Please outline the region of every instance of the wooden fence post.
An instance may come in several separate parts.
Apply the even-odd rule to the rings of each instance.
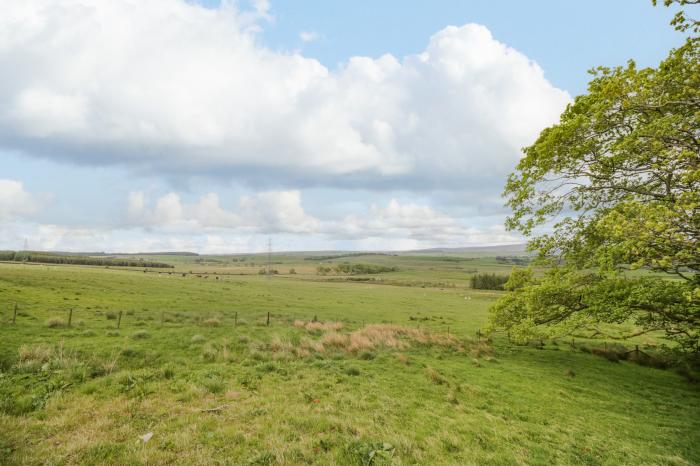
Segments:
[[[72,324],[72,322],[73,308],[70,308],[69,310],[68,323],[69,328]]]
[[[18,306],[16,302],[14,304],[14,308],[12,322],[14,324],[16,324],[16,319]]]
[[[237,320],[238,312],[236,311],[234,315],[234,326],[237,326]]]
[[[268,310],[267,314],[267,318],[266,325],[269,326],[270,324],[270,313]]]
[[[477,329],[476,336],[477,334],[477,342],[481,342],[480,341],[481,336],[480,329]]]
[[[118,315],[117,330],[118,328],[119,330],[122,317],[123,311],[120,310]]]

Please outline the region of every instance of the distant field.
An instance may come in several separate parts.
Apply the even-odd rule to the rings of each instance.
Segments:
[[[675,373],[625,362],[615,363],[571,348],[567,342],[548,342],[543,349],[510,345],[502,334],[489,343],[476,333],[486,325],[489,307],[501,292],[469,289],[469,277],[476,272],[507,274],[513,266],[479,254],[423,254],[356,256],[307,260],[310,255],[272,255],[272,267],[280,273],[270,278],[258,274],[268,256],[145,256],[148,260],[173,264],[173,270],[62,265],[0,264],[0,464],[354,464],[479,465],[483,464],[700,465],[700,390]],[[397,267],[395,272],[366,275],[317,275],[316,266],[346,261]],[[138,437],[150,432],[154,435],[145,443]]]

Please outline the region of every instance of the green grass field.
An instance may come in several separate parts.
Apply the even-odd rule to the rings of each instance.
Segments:
[[[487,325],[488,308],[501,292],[469,289],[469,276],[476,271],[507,273],[511,267],[484,256],[448,255],[360,256],[311,261],[299,255],[273,256],[274,278],[257,275],[267,259],[263,256],[230,257],[150,256],[177,266],[172,273],[121,268],[0,264],[0,464],[355,464],[480,465],[485,464],[700,465],[700,389],[674,372],[623,362],[615,363],[571,348],[568,342],[550,342],[543,348],[510,345],[503,335],[486,342],[476,334]],[[316,275],[316,265],[338,261],[397,266],[396,272],[354,277]],[[14,302],[19,310],[12,324]],[[152,432],[147,443],[139,437]]]

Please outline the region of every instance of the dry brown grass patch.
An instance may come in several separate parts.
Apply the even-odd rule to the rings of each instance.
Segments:
[[[45,345],[37,345],[33,346],[23,345],[18,349],[18,358],[20,363],[23,363],[33,361],[43,363],[48,362],[53,357],[54,351],[52,347]]]
[[[324,346],[342,348],[347,348],[349,344],[350,339],[348,335],[339,333],[335,331],[331,331],[331,332],[324,334],[322,338],[321,337],[321,342]]]
[[[326,349],[325,348],[322,342],[314,340],[307,338],[303,338],[300,342],[300,348],[307,351],[322,352]]]
[[[463,350],[463,342],[453,335],[438,333],[432,333],[423,329],[419,329],[392,324],[371,324],[349,333],[342,333],[338,331],[343,325],[339,322],[330,322],[326,323],[295,320],[293,326],[311,331],[324,331],[319,340],[305,338],[300,341],[299,348],[308,352],[323,352],[330,348],[341,349],[348,352],[355,353],[385,348],[400,350],[409,348],[412,344],[434,346]]]
[[[311,332],[318,331],[338,331],[343,328],[343,322],[327,322],[311,321],[307,322],[300,320],[295,320],[293,325],[298,328],[303,328]]]
[[[448,384],[448,380],[436,370],[430,367],[426,368],[426,373],[431,381],[437,385],[441,385]]]
[[[274,335],[271,340],[268,346],[271,351],[276,353],[279,352],[290,352],[294,350],[293,344],[288,340],[284,339],[277,335]]]
[[[492,346],[488,343],[483,341],[471,344],[470,351],[471,356],[475,358],[479,358],[483,356],[487,356],[489,357],[493,355],[493,350]]]

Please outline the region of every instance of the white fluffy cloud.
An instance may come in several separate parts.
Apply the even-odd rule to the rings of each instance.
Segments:
[[[255,194],[241,197],[236,210],[227,210],[221,207],[218,195],[214,193],[207,194],[194,203],[183,203],[177,193],[171,192],[157,199],[153,207],[149,207],[147,200],[142,192],[130,192],[127,209],[127,224],[173,231],[196,233],[201,233],[203,229],[214,230],[218,229],[265,233],[308,233],[319,232],[320,222],[305,212],[301,204],[301,194],[297,191],[275,191]]]
[[[304,211],[299,191],[271,191],[241,197],[232,209],[224,208],[216,194],[209,193],[192,202],[184,202],[179,194],[172,192],[151,200],[139,192],[131,193],[126,204],[126,221],[119,225],[105,226],[73,226],[27,221],[16,217],[14,221],[0,223],[0,246],[9,249],[21,249],[26,240],[30,249],[62,251],[101,251],[124,252],[176,250],[209,253],[254,252],[265,250],[267,235],[274,235],[275,249],[310,250],[349,249],[370,250],[404,250],[443,246],[457,246],[514,243],[519,239],[508,234],[500,227],[481,229],[471,227],[428,205],[393,200],[381,205],[373,204],[362,214],[348,215],[340,219],[318,219]],[[0,181],[0,192],[25,192],[13,181],[11,190],[1,189],[6,183]]]
[[[501,228],[491,228],[486,231],[464,225],[456,219],[427,205],[412,203],[402,203],[393,199],[385,206],[372,204],[366,212],[344,216],[341,220],[333,219],[322,220],[309,215],[303,208],[299,191],[274,191],[241,197],[235,209],[227,210],[220,205],[219,197],[214,193],[209,193],[193,203],[183,203],[179,195],[171,192],[150,203],[141,192],[130,193],[127,211],[127,225],[133,227],[144,227],[155,231],[194,235],[207,233],[211,235],[242,234],[303,234],[323,236],[328,241],[346,240],[363,242],[368,245],[384,245],[383,249],[403,249],[407,244],[424,247],[441,245],[492,244],[517,242],[518,238],[508,234]]]
[[[253,12],[241,12],[229,4],[212,11],[181,0],[25,0],[3,3],[0,26],[0,139],[3,148],[88,164],[121,164],[152,173],[199,174],[251,180],[270,180],[286,186],[309,185],[456,189],[489,177],[502,177],[519,158],[519,148],[531,142],[541,129],[555,121],[570,96],[549,84],[540,68],[521,53],[495,40],[486,27],[474,24],[445,28],[434,35],[423,52],[400,59],[387,55],[377,58],[355,57],[334,71],[298,53],[272,51],[258,43],[255,31],[268,14],[269,3],[259,0]],[[163,211],[174,207],[174,199],[164,200]]]
[[[358,240],[361,250],[375,244],[371,249],[408,249],[422,247],[445,246],[458,246],[478,244],[501,244],[518,242],[519,238],[507,233],[500,227],[491,227],[484,231],[464,224],[446,214],[429,206],[413,203],[401,203],[394,199],[385,206],[372,205],[366,215],[349,215],[341,222],[336,222],[327,229],[335,236]],[[387,245],[381,248],[378,245]]]
[[[22,182],[9,179],[0,179],[0,221],[8,221],[18,218],[31,216],[37,212],[40,206],[39,200],[33,195],[26,191]]]

